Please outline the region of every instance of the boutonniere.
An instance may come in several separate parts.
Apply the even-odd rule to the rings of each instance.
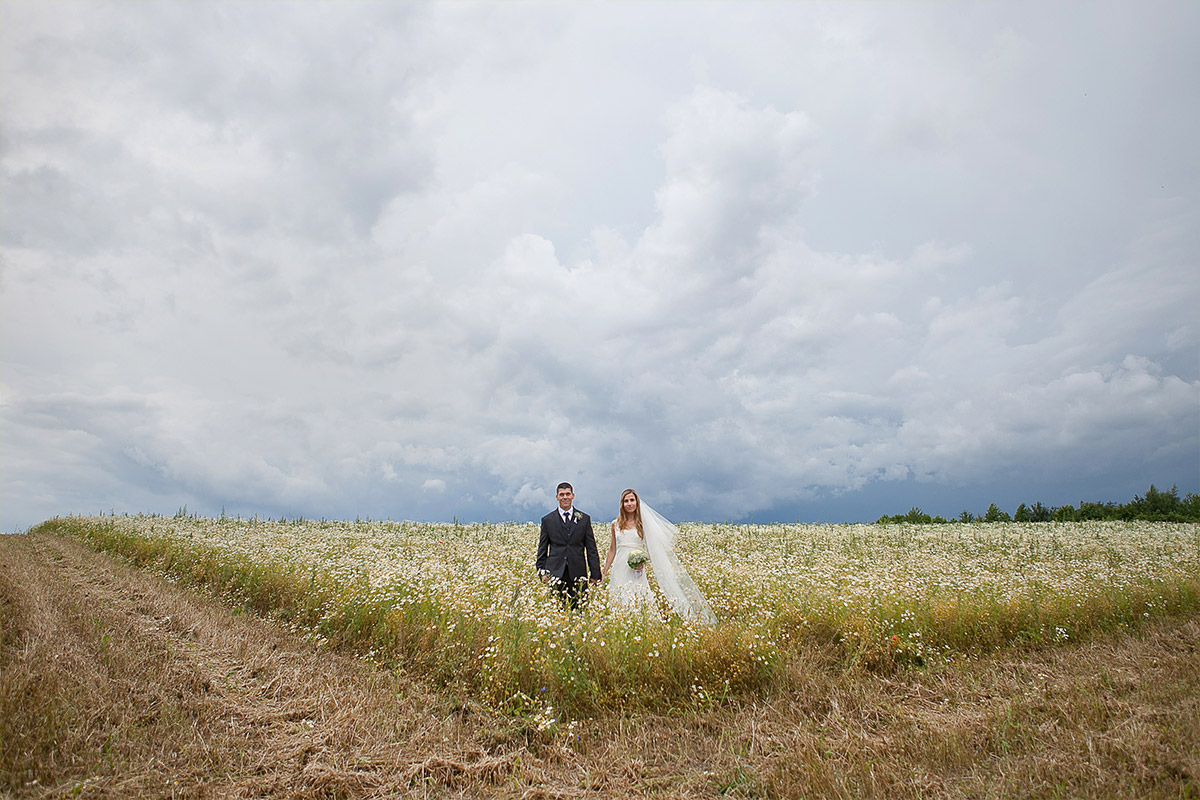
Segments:
[[[581,514],[577,511],[575,511],[573,515],[573,521],[578,523],[581,519]]]

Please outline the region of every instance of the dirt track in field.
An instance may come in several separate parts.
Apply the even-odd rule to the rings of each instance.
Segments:
[[[326,652],[268,622],[236,613],[226,606],[58,538],[24,536],[5,541],[0,552],[0,610],[5,616],[2,667],[5,725],[17,729],[17,714],[28,730],[0,730],[6,765],[33,766],[9,784],[17,796],[150,797],[323,797],[380,796],[461,787],[493,788],[524,759],[526,773],[536,760],[512,730],[496,729],[489,720],[400,676],[386,675],[356,659]]]
[[[325,650],[275,625],[55,536],[0,536],[0,797],[177,798],[589,797],[972,798],[1040,797],[1121,798],[1200,797],[1200,620],[1165,620],[1141,632],[1030,653],[1005,653],[950,668],[879,675],[845,670],[815,651],[811,665],[782,679],[787,689],[761,699],[663,714],[615,715],[583,721],[571,735],[539,732],[530,721],[506,717],[434,691],[419,680]]]

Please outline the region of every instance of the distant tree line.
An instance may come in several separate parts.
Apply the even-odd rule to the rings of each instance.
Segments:
[[[992,503],[981,516],[966,510],[962,511],[954,521],[938,516],[931,516],[915,506],[905,514],[882,516],[877,522],[881,524],[909,523],[924,524],[956,522],[1068,522],[1098,520],[1114,520],[1121,521],[1138,520],[1180,522],[1200,522],[1200,496],[1190,493],[1180,499],[1176,485],[1168,491],[1160,491],[1152,483],[1146,494],[1121,505],[1111,502],[1081,502],[1078,507],[1070,505],[1049,507],[1040,502],[1029,505],[1021,503],[1012,515]]]

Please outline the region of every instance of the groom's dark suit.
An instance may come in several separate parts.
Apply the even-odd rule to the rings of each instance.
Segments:
[[[573,510],[572,522],[568,523],[564,521],[560,510],[556,509],[542,518],[536,565],[539,574],[548,574],[558,581],[558,586],[568,597],[572,606],[576,604],[578,590],[590,576],[592,580],[599,580],[601,576],[600,563],[590,516]]]

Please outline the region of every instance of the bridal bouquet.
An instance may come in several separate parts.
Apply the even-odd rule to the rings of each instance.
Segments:
[[[648,554],[640,549],[636,549],[630,553],[627,560],[627,564],[631,569],[638,570],[642,568],[649,560]]]

